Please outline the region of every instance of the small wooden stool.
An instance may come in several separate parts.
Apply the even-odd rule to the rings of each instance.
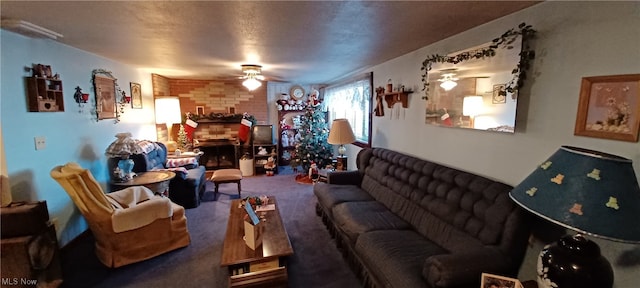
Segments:
[[[240,169],[221,169],[215,171],[209,180],[213,182],[215,186],[214,195],[214,201],[217,200],[218,190],[219,192],[219,184],[228,183],[237,183],[238,189],[238,193],[239,199],[241,196],[241,181],[243,177]]]

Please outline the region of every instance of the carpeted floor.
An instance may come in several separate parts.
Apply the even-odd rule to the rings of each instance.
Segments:
[[[62,252],[62,262],[64,278],[63,287],[228,287],[228,272],[226,267],[220,267],[220,258],[228,217],[230,201],[237,198],[236,184],[224,184],[220,186],[220,193],[217,201],[213,201],[213,185],[209,182],[202,204],[196,208],[186,210],[189,230],[192,240],[188,247],[167,253],[149,260],[113,269],[107,268],[98,261],[94,253],[93,237],[84,237]],[[250,196],[271,195],[276,196],[280,212],[294,250],[294,255],[288,258],[289,287],[359,287],[360,283],[348,267],[320,219],[315,213],[315,198],[312,191],[312,185],[296,183],[294,174],[286,169],[276,176],[268,177],[263,175],[246,177],[242,180],[242,197]]]

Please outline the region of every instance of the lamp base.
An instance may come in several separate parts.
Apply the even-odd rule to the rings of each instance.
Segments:
[[[133,160],[128,158],[124,158],[126,159],[121,159],[118,161],[116,170],[114,171],[113,180],[116,182],[126,182],[132,179],[135,175],[136,174],[132,172],[132,170],[135,164]]]
[[[342,171],[346,171],[347,169],[347,157],[342,155],[337,157],[336,158],[336,170]]]
[[[582,234],[577,234],[573,236],[565,236],[556,242],[546,246],[539,255],[537,269],[539,287],[546,288],[611,288],[613,285],[613,271],[611,266],[607,260],[600,254],[600,249],[596,243],[587,239]]]

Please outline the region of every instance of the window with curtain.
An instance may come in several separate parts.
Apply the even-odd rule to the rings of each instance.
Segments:
[[[335,119],[344,118],[348,120],[353,130],[356,140],[355,145],[362,147],[371,147],[371,107],[370,102],[372,98],[372,72],[361,76],[324,88],[324,104],[328,113],[329,124]]]

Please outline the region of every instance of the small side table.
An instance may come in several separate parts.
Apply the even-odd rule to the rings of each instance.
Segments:
[[[169,171],[149,171],[147,172],[142,172],[137,174],[137,176],[130,180],[125,182],[118,182],[112,181],[111,184],[115,187],[121,187],[118,190],[133,186],[144,186],[148,188],[156,194],[159,194],[168,197],[169,195],[169,181],[177,175],[173,172]]]
[[[325,182],[325,184],[328,180],[328,173],[334,173],[347,172],[352,170],[344,170],[326,169],[319,169],[318,172],[319,177],[318,182]]]
[[[346,171],[347,169],[347,163],[348,157],[346,156],[337,156],[335,160],[335,163],[336,171]]]

